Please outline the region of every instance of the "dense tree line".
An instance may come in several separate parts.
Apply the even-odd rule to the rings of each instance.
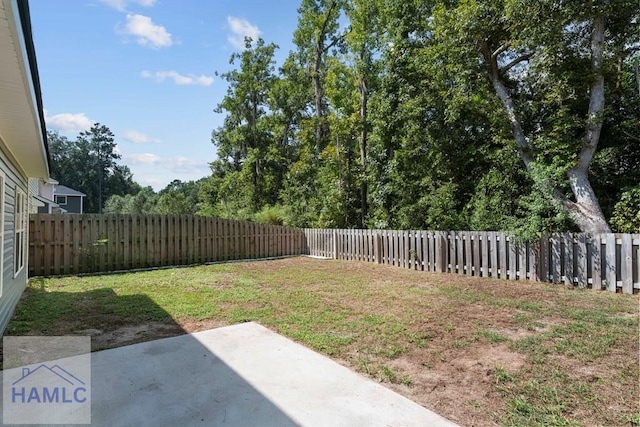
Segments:
[[[104,213],[113,214],[187,214],[192,215],[198,213],[198,192],[200,181],[191,181],[185,182],[178,180],[174,180],[157,193],[150,187],[144,187],[134,194],[114,195],[108,199],[104,208]]]
[[[293,36],[296,48],[277,69],[273,56],[278,47],[263,40],[246,40],[245,50],[230,56],[234,69],[220,76],[228,82],[228,92],[215,111],[225,114],[224,124],[211,134],[219,158],[212,164],[212,175],[198,185],[198,209],[200,214],[244,218],[266,215],[295,226],[518,230],[526,234],[549,230],[580,230],[594,232],[639,228],[640,141],[639,12],[637,0],[542,1],[301,0],[298,27]]]
[[[211,165],[212,175],[195,182],[174,181],[159,192],[136,184],[127,166],[119,165],[112,132],[98,123],[72,141],[51,131],[48,135],[52,159],[52,176],[62,183],[87,194],[86,212],[194,214],[254,220],[298,226],[505,230],[517,231],[525,236],[549,230],[640,232],[640,59],[639,8],[634,0],[553,1],[523,2],[515,0],[480,1],[408,0],[301,0],[297,31],[292,35],[295,47],[281,65],[273,60],[278,47],[263,40],[246,40],[245,49],[231,56],[232,70],[219,76],[228,83],[227,93],[215,109],[224,116],[224,124],[211,133],[218,157]]]

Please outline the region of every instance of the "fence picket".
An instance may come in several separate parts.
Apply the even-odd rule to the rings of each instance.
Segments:
[[[402,248],[402,267],[406,269],[410,267],[410,258],[409,260],[410,252],[410,233],[411,232],[407,231],[400,232],[401,239],[399,244]]]
[[[466,276],[471,276],[473,272],[473,266],[472,261],[473,263],[472,240],[472,233],[468,232],[464,232],[464,255],[465,259],[464,266]]]
[[[514,241],[514,237],[507,238],[508,246],[508,266],[509,264],[508,273],[508,278],[511,280],[517,280],[517,273],[516,269],[517,263],[517,246]]]
[[[577,271],[576,273],[578,286],[585,289],[588,285],[587,257],[587,246],[586,235],[581,233],[577,237],[577,251],[575,259],[576,259]]]
[[[597,235],[592,236],[589,248],[590,248],[590,266],[592,278],[592,290],[602,290],[602,258],[601,254],[602,246],[602,238],[600,234],[595,234]]]
[[[508,267],[507,262],[507,239],[505,233],[499,233],[498,238],[498,243],[499,247],[498,254],[499,277],[502,279],[507,279],[508,275],[507,274]]]
[[[633,293],[633,271],[632,248],[632,236],[629,234],[623,234],[621,237],[621,268],[620,272],[622,284],[622,289],[623,293],[629,294]]]
[[[484,277],[489,277],[489,244],[488,233],[484,232],[482,233],[478,233],[478,235],[481,240],[481,255],[482,261],[481,274],[478,274]]]
[[[498,278],[498,258],[497,241],[497,237],[495,232],[489,232],[488,235],[489,249],[490,255],[489,259],[490,267],[489,265],[490,273],[490,277]]]
[[[562,276],[562,243],[560,234],[556,233],[553,233],[551,242],[552,248],[551,256],[552,270],[552,282],[555,284],[559,284],[561,280]]]
[[[449,265],[448,272],[453,273],[457,273],[457,253],[456,240],[457,240],[455,232],[447,232],[446,235],[446,242],[449,248]]]
[[[528,271],[527,266],[527,258],[528,252],[527,254],[528,246],[522,242],[517,242],[518,258],[518,263],[516,277],[522,280],[526,280]]]
[[[609,233],[604,235],[605,241],[605,268],[606,286],[609,291],[615,292],[617,287],[616,260],[616,238],[614,234]]]
[[[633,274],[634,289],[640,289],[640,234],[632,234],[632,242],[636,247],[633,252],[632,256],[635,260],[634,266],[634,276]]]
[[[574,239],[572,234],[565,234],[564,237],[564,280],[565,285],[573,285],[574,281]]]
[[[457,256],[456,263],[456,274],[464,274],[464,247],[463,242],[462,233],[455,232],[456,258]]]
[[[538,266],[539,270],[539,281],[545,282],[549,282],[549,237],[547,234],[543,234],[540,240],[539,255],[539,262]]]

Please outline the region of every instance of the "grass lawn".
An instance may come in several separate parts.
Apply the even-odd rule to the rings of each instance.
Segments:
[[[639,297],[525,282],[514,282],[411,271],[395,267],[336,260],[326,261],[300,257],[274,261],[236,263],[113,275],[32,280],[8,328],[7,335],[42,335],[91,334],[94,350],[253,320],[308,346],[380,382],[428,408],[464,426],[640,426],[639,365]]]

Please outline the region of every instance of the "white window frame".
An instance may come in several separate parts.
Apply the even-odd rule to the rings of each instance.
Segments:
[[[65,195],[55,195],[55,203],[61,206],[66,206],[68,202],[67,196]],[[63,199],[64,201],[64,203],[60,201],[58,201]]]
[[[14,205],[14,278],[18,276],[22,271],[26,263],[26,234],[28,217],[27,216],[27,212],[26,195],[24,191],[16,186]]]

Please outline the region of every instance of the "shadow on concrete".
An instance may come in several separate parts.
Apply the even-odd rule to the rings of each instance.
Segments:
[[[107,288],[81,292],[51,292],[32,286],[25,292],[6,333],[13,336],[30,335],[92,335],[92,349],[121,346],[125,347],[93,352],[91,359],[91,381],[92,425],[127,426],[189,426],[193,425],[270,426],[293,426],[298,424],[194,337],[186,333],[165,310],[145,295],[119,295],[112,289]],[[47,360],[40,360],[35,350],[29,363],[39,363],[71,356],[63,348],[52,357],[49,351]],[[153,341],[148,340],[176,335],[182,336]],[[111,337],[115,342],[110,342],[104,337]],[[144,326],[155,325],[152,330]],[[129,344],[148,341],[134,345]]]

